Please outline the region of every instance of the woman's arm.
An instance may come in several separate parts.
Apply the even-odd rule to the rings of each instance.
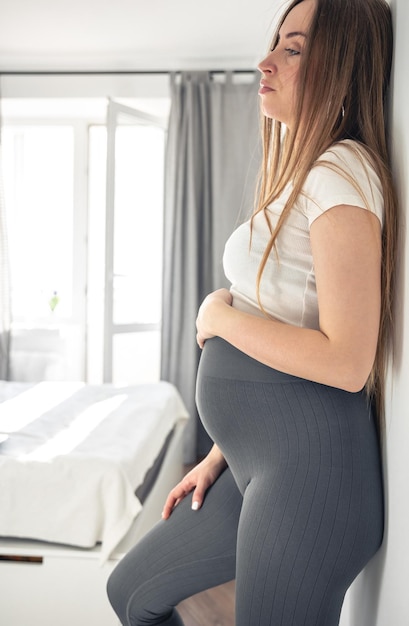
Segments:
[[[361,390],[369,375],[375,357],[379,327],[381,288],[380,280],[381,258],[381,230],[378,218],[368,211],[357,207],[341,205],[326,212],[312,223],[310,234],[316,280],[319,310],[320,331],[296,327],[273,320],[252,316],[231,307],[228,290],[219,290],[206,298],[199,310],[197,325],[199,346],[210,337],[219,336],[253,358],[275,369],[300,377],[353,392]]]

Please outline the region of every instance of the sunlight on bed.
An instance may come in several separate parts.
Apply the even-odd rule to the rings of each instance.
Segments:
[[[76,448],[102,421],[122,404],[127,399],[127,395],[124,394],[100,401],[91,406],[78,415],[68,427],[32,452],[18,457],[22,461],[32,461],[47,462],[60,455],[67,454]]]
[[[39,383],[28,389],[20,392],[16,388],[18,395],[4,400],[0,405],[0,431],[2,434],[18,432],[63,401],[67,399],[84,386],[84,383],[61,383],[55,382],[52,386],[45,383]],[[47,390],[46,394],[44,391],[45,386]]]

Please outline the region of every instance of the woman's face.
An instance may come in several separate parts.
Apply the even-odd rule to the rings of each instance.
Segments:
[[[262,74],[259,93],[261,100],[262,110],[265,116],[281,122],[291,128],[295,115],[299,69],[302,55],[305,48],[309,30],[316,6],[315,0],[304,0],[293,8],[286,18],[279,32],[279,39],[275,48],[259,63],[258,68]]]

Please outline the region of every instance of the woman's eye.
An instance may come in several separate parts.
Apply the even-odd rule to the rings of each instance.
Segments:
[[[300,54],[300,52],[296,50],[289,48],[285,48],[286,52],[291,56],[296,56]]]

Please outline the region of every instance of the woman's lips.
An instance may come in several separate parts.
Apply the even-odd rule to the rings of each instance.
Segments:
[[[260,88],[258,93],[261,95],[271,92],[275,91],[274,89],[270,87],[266,84],[262,82],[260,84]]]

